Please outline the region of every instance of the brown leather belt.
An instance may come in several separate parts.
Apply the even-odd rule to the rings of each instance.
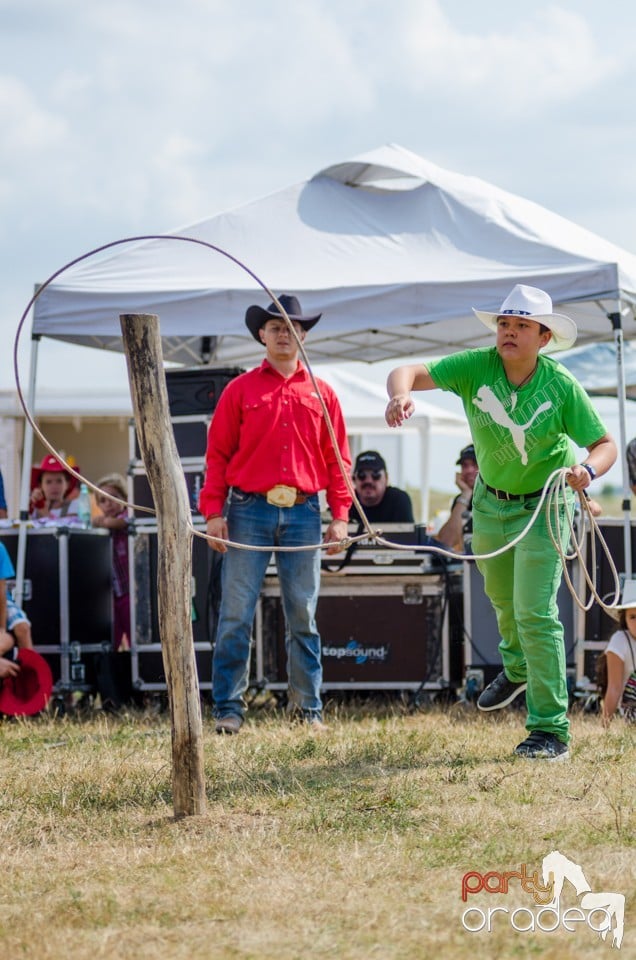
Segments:
[[[296,497],[293,505],[298,505],[304,503],[310,498],[311,494],[304,493],[298,490],[296,492]]]
[[[529,493],[521,494],[513,494],[494,488],[487,484],[485,484],[486,489],[495,496],[498,500],[515,501],[530,499],[539,497],[543,492],[543,488]]]

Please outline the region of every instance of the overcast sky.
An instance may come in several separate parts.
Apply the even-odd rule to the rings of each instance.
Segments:
[[[391,0],[178,0],[0,0],[0,323],[5,342],[12,343],[16,325],[37,281],[42,281],[69,260],[101,244],[139,233],[164,232],[302,180],[325,166],[393,141],[449,169],[476,176],[544,205],[633,252],[636,209],[634,91],[636,87],[636,4],[591,0],[521,3],[516,0]],[[12,385],[10,364],[0,374],[0,387]]]

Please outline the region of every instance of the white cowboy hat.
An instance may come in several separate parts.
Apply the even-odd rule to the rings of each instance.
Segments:
[[[553,333],[546,348],[546,352],[569,349],[576,342],[577,330],[575,322],[565,315],[553,313],[551,297],[541,289],[517,283],[498,311],[492,312],[472,309],[476,316],[492,331],[496,332],[498,318],[503,315],[527,317],[546,326]]]
[[[604,608],[607,614],[618,622],[621,610],[627,610],[636,607],[636,580],[630,579],[624,581],[619,605],[611,608]]]

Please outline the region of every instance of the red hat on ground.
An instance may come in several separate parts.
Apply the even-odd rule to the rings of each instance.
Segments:
[[[33,715],[39,713],[46,707],[51,695],[53,684],[52,672],[46,660],[33,650],[28,648],[18,650],[17,661],[21,667],[17,676],[4,678],[0,686],[0,713],[8,715]]]

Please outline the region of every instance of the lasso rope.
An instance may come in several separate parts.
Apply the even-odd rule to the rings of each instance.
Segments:
[[[337,541],[342,551],[356,542],[370,539],[381,545],[397,550],[420,551],[462,561],[486,560],[510,550],[523,539],[534,524],[545,501],[550,538],[560,557],[567,585],[578,606],[588,611],[595,599],[606,612],[624,609],[618,606],[620,587],[617,571],[607,545],[584,496],[580,496],[582,516],[587,516],[593,532],[599,539],[610,564],[615,586],[614,601],[608,606],[599,595],[594,582],[584,564],[581,549],[584,527],[583,523],[581,543],[577,543],[570,511],[565,511],[575,552],[568,556],[562,552],[560,534],[559,507],[566,495],[566,468],[554,471],[547,480],[534,512],[528,523],[518,536],[497,551],[484,555],[465,554],[430,545],[414,545],[398,544],[382,537],[382,532],[372,528],[356,493],[340,452],[329,413],[303,344],[289,316],[269,287],[243,262],[220,247],[198,238],[164,234],[134,236],[114,241],[96,248],[68,262],[48,277],[34,293],[21,316],[15,336],[13,356],[15,381],[20,404],[33,431],[45,447],[79,483],[85,483],[89,489],[130,510],[156,515],[156,510],[114,496],[98,487],[70,465],[48,440],[36,424],[23,395],[19,374],[18,353],[20,338],[27,316],[37,300],[53,281],[73,266],[97,254],[123,244],[152,240],[173,240],[198,244],[224,256],[246,272],[263,290],[277,307],[297,345],[321,405],[330,438],[342,476],[364,526],[365,533]],[[191,535],[239,549],[274,552],[293,552],[333,548],[334,542],[294,547],[250,545],[213,537],[198,531],[190,520],[187,526]],[[577,557],[590,590],[590,597],[586,603],[579,598],[567,570],[567,560]],[[593,566],[595,570],[596,547],[595,535],[591,535]],[[551,510],[554,514],[555,531],[550,520]]]

